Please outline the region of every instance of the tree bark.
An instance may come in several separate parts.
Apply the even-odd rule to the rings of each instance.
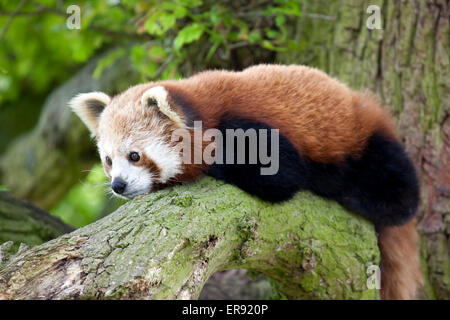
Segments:
[[[32,246],[37,245],[55,238],[63,234],[73,231],[73,228],[63,223],[62,221],[30,203],[16,198],[5,192],[0,192],[0,244],[6,243],[3,247],[3,251],[10,253],[15,252],[21,244],[23,249],[26,246]],[[5,259],[6,255],[3,255],[0,260]]]
[[[209,178],[205,178],[197,182],[161,191],[129,202],[110,215],[92,224],[31,249],[19,251],[0,265],[0,299],[197,299],[203,286],[212,273],[223,270],[241,268],[269,276],[281,298],[311,299],[378,299],[378,291],[366,288],[366,268],[379,260],[376,238],[372,225],[364,219],[348,213],[337,204],[317,197],[309,193],[300,193],[292,200],[283,204],[272,205],[259,200],[234,187]]]
[[[450,4],[448,0],[423,0],[401,1],[379,0],[350,0],[328,1],[304,2],[303,12],[312,12],[326,18],[303,18],[292,24],[291,34],[294,39],[305,44],[303,51],[277,55],[280,62],[288,63],[302,63],[318,67],[355,89],[369,89],[377,94],[397,120],[398,131],[420,174],[422,205],[419,212],[420,222],[422,264],[426,282],[426,294],[428,298],[450,299],[450,84],[450,71],[449,54],[450,47],[449,28]],[[366,12],[369,5],[378,5],[381,10],[382,30],[370,30],[365,26],[370,14]]]

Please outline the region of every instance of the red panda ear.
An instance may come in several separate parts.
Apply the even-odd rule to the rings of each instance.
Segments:
[[[90,93],[86,93],[80,94],[73,98],[69,103],[69,105],[71,108],[84,123],[90,131],[92,136],[96,136],[97,132],[99,117],[102,112],[106,106],[110,103],[111,98],[104,93],[100,92],[92,92]]]
[[[162,86],[157,86],[149,89],[144,92],[141,98],[142,105],[149,107],[154,107],[158,108],[160,112],[166,116],[172,121],[179,127],[185,127],[185,124],[181,116],[170,106],[169,99],[169,94],[167,90]]]

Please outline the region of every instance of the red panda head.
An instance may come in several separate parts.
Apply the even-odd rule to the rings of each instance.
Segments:
[[[185,119],[181,112],[172,104],[168,92],[165,87],[155,84],[147,84],[133,87],[119,95],[112,98],[102,92],[95,92],[80,94],[70,101],[70,106],[90,130],[92,136],[96,138],[99,152],[105,172],[111,182],[112,189],[115,194],[129,198],[152,191],[155,187],[166,184],[182,172],[182,160],[181,156],[171,141],[171,134],[174,130],[185,127]]]

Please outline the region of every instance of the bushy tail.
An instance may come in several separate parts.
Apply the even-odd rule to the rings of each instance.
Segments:
[[[420,265],[417,245],[418,235],[416,227],[416,220],[414,219],[410,222],[401,226],[386,226],[379,230],[378,241],[381,254],[381,298],[389,300],[394,299],[413,299],[417,298],[417,292],[423,281]]]

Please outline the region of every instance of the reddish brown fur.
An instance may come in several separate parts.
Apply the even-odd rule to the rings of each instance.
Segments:
[[[379,232],[378,240],[381,256],[381,295],[383,299],[415,299],[418,287],[422,285],[423,281],[420,266],[418,251],[416,246],[418,237],[415,220],[414,220],[405,225],[396,227],[386,227]]]
[[[133,165],[144,167],[148,169],[151,173],[153,173],[155,179],[156,179],[160,178],[161,174],[161,170],[158,166],[153,160],[148,157],[147,157],[145,153],[143,153],[142,155],[141,153],[140,160],[137,162],[132,162]]]
[[[332,162],[341,161],[350,155],[356,155],[364,148],[366,140],[376,130],[380,130],[391,136],[395,136],[393,127],[386,112],[381,108],[375,97],[367,93],[359,93],[351,90],[344,85],[320,71],[312,68],[299,66],[276,66],[262,65],[247,69],[239,73],[220,71],[208,71],[184,80],[157,83],[164,86],[169,92],[175,92],[190,104],[202,118],[204,128],[215,127],[223,116],[228,113],[242,118],[260,121],[280,130],[297,148],[301,154],[319,162]]]
[[[106,162],[103,158],[102,160],[102,163],[104,170],[105,173],[109,180],[110,179],[111,181],[111,177],[110,172],[111,168]]]

